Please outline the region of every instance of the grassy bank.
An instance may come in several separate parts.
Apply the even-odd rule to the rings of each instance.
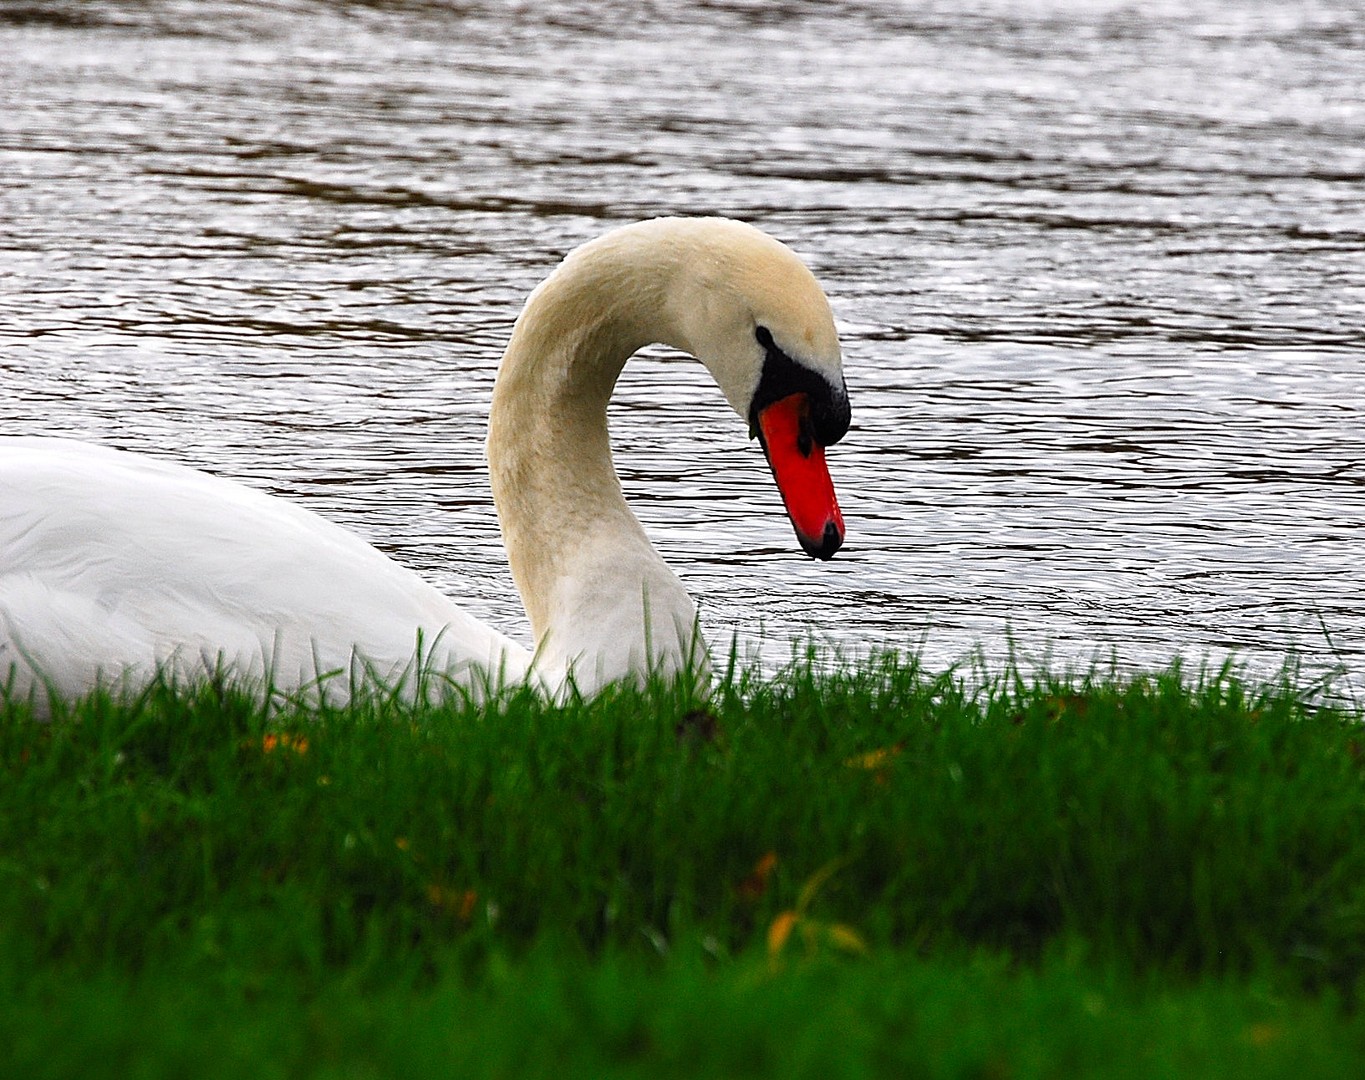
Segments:
[[[1356,716],[1309,703],[1291,687],[1250,687],[1228,674],[1053,680],[1004,677],[977,687],[888,658],[834,677],[797,669],[767,684],[731,680],[706,707],[667,687],[554,709],[520,695],[475,710],[372,702],[340,712],[265,715],[246,697],[206,689],[192,695],[155,691],[132,704],[92,698],[46,724],[12,705],[0,726],[0,1073],[28,1076],[529,1076],[1017,1076],[1354,1074],[1365,1060],[1365,1030],[1356,996],[1365,949],[1365,749]]]

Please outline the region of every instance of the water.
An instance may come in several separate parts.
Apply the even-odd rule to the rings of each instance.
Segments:
[[[800,557],[759,453],[697,365],[655,349],[628,366],[612,416],[622,480],[649,532],[698,598],[713,639],[762,640],[770,662],[806,633],[849,650],[917,646],[936,664],[1011,650],[1064,667],[1115,654],[1127,668],[1231,656],[1268,675],[1294,655],[1314,674],[1365,667],[1365,9],[1353,0],[1204,0],[921,3],[718,0],[704,4],[428,2],[8,2],[0,19],[0,431],[76,434],[244,478],[349,524],[517,637],[528,633],[502,554],[482,460],[484,422],[497,358],[523,297],[567,249],[619,222],[664,213],[726,213],[758,223],[802,252],[828,288],[844,339],[855,427],[829,457],[849,525],[849,546],[829,565]]]

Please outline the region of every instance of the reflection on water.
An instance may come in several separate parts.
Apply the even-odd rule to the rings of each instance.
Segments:
[[[829,290],[845,340],[855,428],[830,456],[849,525],[849,547],[830,565],[800,558],[758,451],[697,366],[655,349],[628,368],[612,417],[624,484],[651,533],[698,597],[713,637],[768,638],[770,658],[807,631],[850,648],[922,645],[936,663],[1009,650],[1075,664],[1111,653],[1134,665],[1234,652],[1263,672],[1298,652],[1315,672],[1365,657],[1365,377],[1361,352],[1365,302],[1365,10],[1351,0],[1275,5],[1209,0],[1120,5],[1098,0],[932,2],[631,4],[394,3],[71,1],[0,7],[0,429],[79,435],[169,456],[267,486],[352,525],[505,628],[527,632],[500,551],[482,460],[483,425],[497,357],[522,298],[566,249],[618,222],[663,213],[732,213],[777,233],[805,255]]]

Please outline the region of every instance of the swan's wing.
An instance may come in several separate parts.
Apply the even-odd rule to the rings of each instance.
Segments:
[[[355,535],[306,510],[230,481],[136,455],[66,440],[0,438],[0,682],[12,666],[22,680],[34,668],[60,692],[71,694],[124,672],[144,674],[168,662],[182,669],[228,666],[247,676],[269,676],[279,690],[310,685],[320,674],[351,671],[357,659],[381,679],[392,681],[408,670],[421,639],[429,666],[477,688],[491,671],[512,682],[526,677],[530,655]]]

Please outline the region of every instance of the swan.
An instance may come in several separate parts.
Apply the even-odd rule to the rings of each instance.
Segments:
[[[0,436],[0,693],[71,698],[102,684],[128,686],[169,668],[179,677],[227,670],[289,694],[331,680],[345,697],[358,674],[392,685],[429,670],[470,691],[529,680],[553,692],[569,683],[588,695],[618,680],[707,670],[693,600],[653,547],[622,494],[608,441],[607,404],[623,365],[637,349],[657,341],[699,358],[763,448],[801,547],[812,557],[830,559],[844,541],[844,525],[823,452],[849,428],[850,412],[837,333],[828,301],[812,273],[789,248],[755,227],[725,218],[660,218],[619,227],[576,249],[531,293],[512,331],[495,380],[486,448],[494,501],[512,574],[532,626],[532,651],[476,620],[451,599],[350,532],[309,511],[236,482],[133,453],[61,438]]]

